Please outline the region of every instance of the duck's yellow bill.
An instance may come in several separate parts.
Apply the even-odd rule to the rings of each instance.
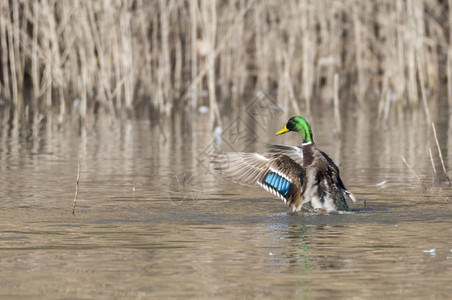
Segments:
[[[289,131],[285,125],[283,128],[276,133],[276,135],[280,135],[285,133]]]

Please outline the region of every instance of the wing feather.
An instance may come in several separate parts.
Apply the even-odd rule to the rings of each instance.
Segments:
[[[269,192],[283,200],[290,207],[294,206],[299,207],[300,189],[304,186],[305,174],[305,169],[287,155],[276,153],[268,153],[263,155],[255,153],[231,152],[226,153],[218,153],[210,159],[214,165],[215,169],[220,170],[224,176],[236,182],[243,184],[253,185],[257,184]],[[273,173],[277,174],[278,179],[269,183],[267,177]]]
[[[211,160],[216,169],[220,170],[224,176],[242,184],[256,184],[259,179],[263,176],[270,166],[270,158],[256,153],[230,152],[226,153],[217,153]]]
[[[302,166],[303,164],[303,151],[301,147],[296,146],[276,145],[269,145],[271,144],[267,145],[270,154],[281,154],[285,155],[289,157],[298,164]]]

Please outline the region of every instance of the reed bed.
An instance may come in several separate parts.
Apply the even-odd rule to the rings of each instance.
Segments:
[[[421,107],[430,123],[429,103],[438,99],[431,96],[443,84],[452,107],[452,32],[451,0],[446,1],[408,0],[386,0],[364,1],[357,0],[329,1],[290,0],[285,2],[242,0],[219,1],[211,0],[177,0],[131,1],[107,0],[90,1],[28,0],[18,1],[0,0],[0,96],[19,106],[24,101],[23,92],[28,89],[32,91],[34,103],[58,107],[62,116],[74,102],[78,103],[78,112],[83,119],[97,103],[106,107],[113,113],[144,103],[150,103],[163,113],[170,114],[178,107],[209,106],[212,120],[219,120],[221,105],[236,105],[245,93],[262,90],[275,95],[279,104],[289,109],[310,111],[312,105],[317,101],[333,103],[339,88],[343,95],[340,102],[355,101],[360,105],[370,103],[378,107],[380,119],[386,119],[390,109],[406,110]]]

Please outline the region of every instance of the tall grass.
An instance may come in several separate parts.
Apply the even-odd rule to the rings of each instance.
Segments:
[[[236,105],[244,94],[258,89],[277,95],[277,101],[288,108],[310,110],[313,103],[319,99],[332,103],[336,93],[334,78],[340,78],[339,87],[341,91],[352,90],[342,102],[356,100],[360,106],[369,102],[379,106],[380,118],[386,118],[391,107],[399,109],[421,107],[429,120],[429,95],[446,82],[449,99],[452,107],[452,17],[450,11],[452,1],[402,0],[378,0],[372,1],[290,0],[279,3],[269,0],[256,1],[248,0],[217,1],[213,0],[178,0],[130,1],[108,0],[87,1],[31,0],[16,1],[0,0],[0,95],[18,105],[24,101],[22,96],[24,89],[31,88],[35,103],[59,107],[61,116],[65,114],[67,104],[78,99],[80,116],[85,117],[94,103],[108,107],[112,113],[148,101],[163,113],[170,114],[176,107],[187,106],[195,109],[201,105],[209,105],[212,119],[219,119],[221,104],[230,100],[232,105]]]

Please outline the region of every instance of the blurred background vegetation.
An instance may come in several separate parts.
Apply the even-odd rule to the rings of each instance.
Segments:
[[[367,1],[353,0],[331,1],[288,0],[284,2],[243,0],[218,1],[212,0],[178,0],[131,1],[109,0],[86,1],[52,0],[0,0],[0,92],[2,105],[13,104],[14,109],[26,107],[56,107],[62,120],[69,110],[75,111],[83,118],[96,112],[96,107],[104,107],[113,114],[147,103],[160,112],[169,115],[183,107],[196,111],[201,106],[208,106],[211,121],[218,120],[224,107],[235,107],[247,95],[263,91],[275,97],[278,105],[289,110],[310,112],[313,105],[320,102],[332,104],[336,94],[340,93],[341,105],[372,106],[381,118],[387,118],[391,111],[401,112],[421,109],[429,122],[431,102],[445,101],[452,108],[452,0],[381,0]]]

